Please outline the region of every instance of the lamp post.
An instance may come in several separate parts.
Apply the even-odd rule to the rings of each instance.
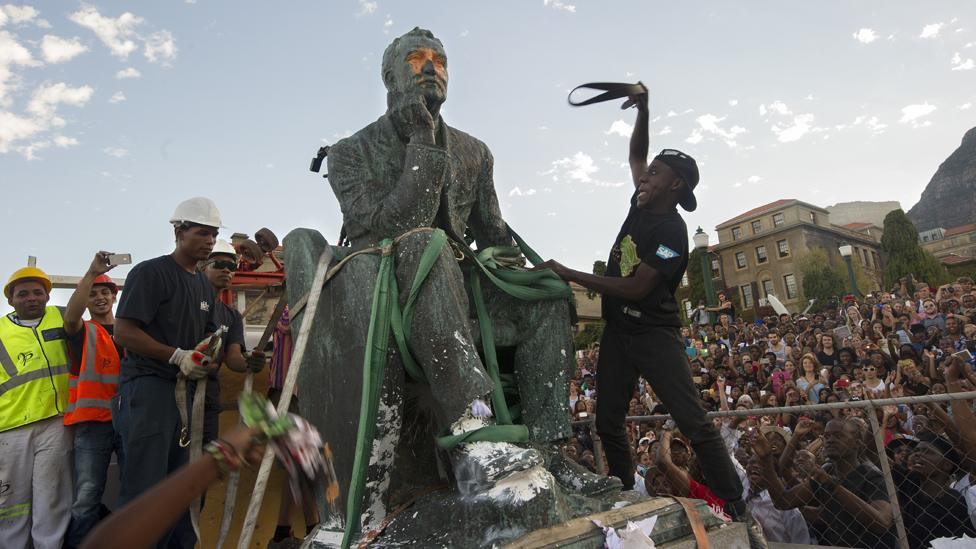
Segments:
[[[709,237],[703,230],[699,226],[693,237],[693,241],[696,249],[699,250],[701,260],[702,270],[706,300],[707,307],[713,307],[717,304],[715,291],[712,283],[710,262],[708,256],[708,247]]]
[[[846,264],[852,291],[855,297],[859,299],[863,297],[857,286],[855,275],[852,262],[853,247],[849,244],[845,242],[838,249]]]

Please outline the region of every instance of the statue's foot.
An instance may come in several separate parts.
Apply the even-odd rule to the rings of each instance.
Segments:
[[[544,463],[540,453],[533,449],[522,448],[506,442],[471,442],[458,445],[452,452],[453,470],[459,491],[464,496],[472,496],[494,487],[497,482],[511,475]]]
[[[549,471],[561,485],[588,497],[595,497],[614,492],[620,492],[623,488],[622,482],[616,476],[606,476],[595,474],[570,458],[557,448],[549,457]]]

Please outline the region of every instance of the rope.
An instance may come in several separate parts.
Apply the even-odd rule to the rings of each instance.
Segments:
[[[175,399],[181,418],[182,426],[179,443],[181,447],[189,446],[189,462],[195,462],[202,454],[202,445],[205,397],[207,376],[196,381],[191,413],[188,427],[187,408],[187,378],[181,372],[177,377],[175,392]],[[191,525],[198,540],[201,539],[199,528],[199,516],[201,508],[200,496],[193,500],[190,506]]]

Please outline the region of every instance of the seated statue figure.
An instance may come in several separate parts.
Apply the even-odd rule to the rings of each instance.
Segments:
[[[429,31],[416,28],[393,41],[383,54],[382,75],[387,91],[387,111],[378,120],[332,146],[328,154],[328,179],[341,207],[344,228],[353,251],[376,246],[384,239],[395,238],[396,275],[402,306],[417,270],[418,262],[434,228],[443,229],[453,242],[445,247],[426,280],[415,305],[408,347],[425,375],[443,427],[457,434],[486,425],[484,405],[493,386],[478,351],[480,341],[465,277],[483,276],[459,263],[451,246],[463,245],[466,233],[473,237],[478,248],[512,245],[512,237],[501,215],[493,181],[493,158],[486,144],[446,124],[439,111],[446,98],[448,78],[447,57],[441,42]],[[497,344],[514,361],[513,371],[519,391],[521,422],[528,428],[530,442],[544,443],[568,438],[567,379],[573,365],[568,299],[523,301],[507,295],[485,279],[482,285]],[[456,478],[459,467],[470,472],[464,485],[457,479],[462,492],[483,489],[504,476],[542,463],[538,451],[509,444],[480,442],[477,454],[484,457],[487,445],[493,445],[495,458],[490,465],[471,458],[471,444],[461,444],[451,453]],[[346,275],[342,268],[333,283]]]

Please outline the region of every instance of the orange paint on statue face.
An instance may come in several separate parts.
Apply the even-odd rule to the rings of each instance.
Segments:
[[[439,52],[431,48],[417,48],[409,53],[406,59],[414,74],[420,75],[428,62],[432,62],[437,75],[444,79],[446,71],[446,58]]]

